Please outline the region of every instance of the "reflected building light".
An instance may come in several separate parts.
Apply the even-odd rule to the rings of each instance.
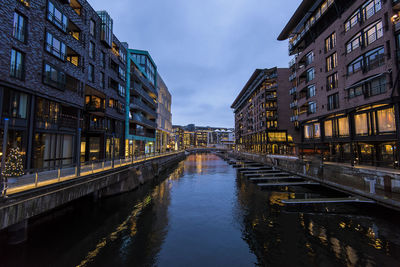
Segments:
[[[341,247],[340,242],[337,238],[333,237],[332,238],[331,236],[330,241],[332,245],[332,248],[334,252],[336,257],[339,259],[341,258]]]
[[[346,254],[348,262],[347,266],[350,267],[356,266],[357,262],[358,262],[358,258],[357,253],[351,246],[347,246],[346,249]]]

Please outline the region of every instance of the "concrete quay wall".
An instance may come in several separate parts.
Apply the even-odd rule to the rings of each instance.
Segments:
[[[239,152],[229,152],[227,156],[239,159],[249,160],[275,166],[277,168],[290,173],[319,182],[324,185],[349,194],[362,196],[374,200],[379,204],[393,209],[400,210],[400,171],[393,169],[378,168],[359,166],[353,166],[345,164],[315,161],[302,160],[290,157],[278,157],[266,155],[261,155]]]

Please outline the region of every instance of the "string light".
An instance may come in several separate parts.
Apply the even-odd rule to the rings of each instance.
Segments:
[[[21,176],[24,174],[24,170],[22,154],[19,149],[18,147],[16,148],[12,148],[10,149],[6,159],[4,168],[2,173],[4,177],[16,177]]]

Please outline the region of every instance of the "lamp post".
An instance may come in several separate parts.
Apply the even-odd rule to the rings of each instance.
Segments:
[[[8,129],[9,119],[5,117],[4,124],[3,143],[2,152],[2,156],[0,170],[0,180],[2,183],[2,188],[1,195],[4,197],[6,195],[7,185],[7,177],[3,177],[3,170],[4,170],[6,154],[8,134]]]

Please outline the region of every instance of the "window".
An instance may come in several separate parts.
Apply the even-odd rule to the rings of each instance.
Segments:
[[[55,24],[58,27],[65,32],[67,30],[67,26],[68,22],[67,17],[63,14],[61,12],[58,8],[56,8],[54,4],[50,1],[48,3],[48,14],[47,16],[48,20]]]
[[[89,64],[88,69],[88,79],[90,82],[94,82],[94,66],[91,64]]]
[[[48,64],[45,64],[44,69],[44,78],[43,82],[46,84],[63,90],[65,87],[65,79],[66,81],[65,75],[64,73],[60,71]]]
[[[337,120],[338,131],[339,137],[344,137],[349,136],[349,126],[348,117],[342,117]]]
[[[380,10],[381,10],[381,0],[371,0],[362,6],[362,11],[363,19],[364,21],[370,18],[371,17]]]
[[[325,38],[325,52],[327,52],[333,49],[336,45],[336,33],[332,33],[326,40]]]
[[[361,33],[357,33],[346,45],[346,50],[347,54],[348,54],[354,50],[361,46],[362,40]]]
[[[384,57],[384,48],[383,46],[366,53],[365,55],[366,71],[371,70],[383,65],[384,65],[385,60]]]
[[[66,52],[66,45],[53,36],[51,33],[47,32],[46,35],[46,51],[57,57],[62,60],[65,60]]]
[[[13,37],[22,42],[25,42],[26,38],[26,18],[20,14],[16,12],[14,12],[13,31]]]
[[[125,87],[123,85],[119,84],[118,85],[118,94],[123,97],[125,97]]]
[[[314,52],[313,51],[309,52],[306,56],[306,66],[310,64],[314,61]]]
[[[90,36],[91,34],[94,38],[95,37],[96,29],[96,24],[94,20],[92,19],[90,21],[89,30]]]
[[[330,137],[328,138],[335,137],[348,137],[349,135],[349,121],[348,117],[340,117],[342,118],[337,118],[330,120],[325,121],[324,124],[324,131],[325,137]]]
[[[101,52],[100,55],[100,66],[103,68],[105,68],[106,64],[106,56],[104,52]]]
[[[334,93],[336,94],[329,95],[328,98],[328,110],[331,110],[339,108],[339,93]]]
[[[11,52],[11,59],[10,72],[10,76],[21,80],[23,79],[24,69],[24,54],[14,49],[12,49]]]
[[[369,45],[374,42],[378,39],[382,37],[383,37],[383,32],[382,21],[378,21],[380,22],[375,23],[365,31],[365,39],[366,45]]]
[[[103,11],[99,11],[101,12],[97,12],[101,19],[101,33],[100,37],[102,41],[108,45],[110,47],[111,47],[113,38],[113,21],[107,12]]]
[[[328,76],[327,79],[327,91],[338,88],[338,74],[337,72],[333,74]]]
[[[91,59],[95,59],[95,46],[94,42],[90,41],[89,44],[89,56]]]
[[[316,113],[316,102],[309,102],[308,105],[308,114],[312,114]]]
[[[126,79],[126,74],[125,69],[119,66],[118,69],[119,67],[119,77],[123,80],[125,81]]]
[[[395,115],[394,108],[390,108],[388,109],[378,110],[377,112],[377,116],[379,133],[383,133],[394,132],[396,131],[395,119]]]
[[[105,86],[105,76],[103,72],[100,72],[100,80],[101,88],[103,88],[104,90]]]
[[[360,20],[360,13],[358,9],[356,12],[352,14],[352,15],[345,23],[345,29],[346,33],[348,31],[356,25]]]
[[[329,120],[324,122],[324,127],[325,137],[332,137],[333,135],[332,120]]]
[[[3,105],[3,115],[4,117],[13,118],[25,119],[28,117],[27,116],[28,94],[18,92],[13,90],[5,89],[4,91],[3,100],[4,98]]]
[[[320,138],[321,134],[320,123],[315,123],[313,124],[309,124],[304,126],[304,137],[305,139],[309,139]]]
[[[315,87],[315,85],[311,85],[307,87],[307,98],[309,98],[315,96],[316,92]]]
[[[311,69],[307,70],[307,82],[308,82],[312,81],[315,77],[315,72],[314,68],[309,68]]]
[[[382,77],[374,79],[370,82],[369,82],[364,85],[365,87],[366,96],[372,96],[381,94],[386,92],[386,77]]]
[[[347,75],[351,75],[358,72],[359,71],[361,71],[363,67],[363,58],[362,56],[357,58],[347,66]]]
[[[361,114],[357,114],[354,116],[355,126],[355,130],[357,135],[368,135],[368,118],[367,113],[363,113]]]
[[[363,94],[363,87],[361,84],[360,86],[354,87],[349,89],[348,92],[348,96],[349,98],[353,98],[359,96]]]
[[[337,53],[335,53],[330,56],[326,58],[326,71],[330,71],[334,69],[337,65]]]
[[[125,63],[126,61],[126,53],[124,53],[124,51],[120,48],[119,52],[120,58],[122,61],[123,62]]]

